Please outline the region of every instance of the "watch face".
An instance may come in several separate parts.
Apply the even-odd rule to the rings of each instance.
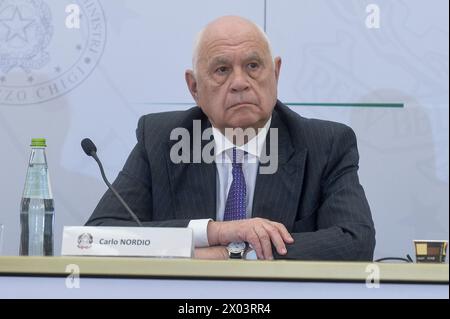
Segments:
[[[228,249],[230,253],[240,253],[244,251],[245,251],[246,247],[246,243],[244,242],[233,242],[228,245]]]

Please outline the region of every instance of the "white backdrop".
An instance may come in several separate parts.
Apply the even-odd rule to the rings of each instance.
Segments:
[[[106,188],[100,178],[96,164],[84,155],[79,145],[81,138],[89,136],[96,142],[108,176],[114,179],[135,143],[135,130],[138,118],[147,113],[188,108],[193,103],[184,82],[184,70],[190,67],[192,43],[196,32],[209,21],[221,15],[234,14],[246,17],[265,27],[277,54],[283,58],[279,98],[303,116],[333,120],[349,124],[357,134],[360,153],[360,177],[370,203],[377,230],[376,257],[413,255],[412,239],[448,239],[449,186],[449,125],[448,0],[373,1],[355,0],[249,0],[245,1],[231,0],[152,1],[144,0],[45,0],[33,2],[28,0],[0,1],[0,140],[2,144],[0,160],[0,222],[5,225],[4,255],[17,255],[19,240],[19,208],[32,137],[47,137],[47,151],[56,208],[55,252],[59,255],[62,225],[83,225]],[[66,25],[66,5],[77,3],[81,9],[80,29]],[[380,28],[368,28],[366,24],[366,6],[372,3],[378,5],[380,12]],[[383,103],[377,107],[367,103]]]

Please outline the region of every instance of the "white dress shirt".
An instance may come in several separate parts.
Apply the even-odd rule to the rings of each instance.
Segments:
[[[227,155],[231,152],[229,150],[235,147],[245,152],[242,167],[246,185],[246,217],[251,218],[255,185],[259,165],[259,161],[271,121],[271,117],[262,128],[258,130],[258,134],[247,143],[241,146],[236,146],[220,132],[217,128],[213,127],[213,135],[215,144],[214,148],[215,154],[215,161],[217,170],[216,175],[216,221],[223,221],[224,213],[229,190],[233,179],[232,174],[232,159]],[[197,219],[190,221],[188,227],[193,230],[194,238],[194,243],[196,248],[209,246],[207,235],[207,228],[208,224],[211,219]]]

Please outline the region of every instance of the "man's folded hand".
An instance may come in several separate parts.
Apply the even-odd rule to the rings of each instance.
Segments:
[[[273,259],[272,248],[272,244],[274,245],[278,254],[283,255],[287,254],[286,244],[292,244],[294,240],[283,224],[265,219],[261,218],[252,218],[250,219],[220,222],[211,221],[208,225],[208,241],[211,246],[221,245],[225,246],[232,242],[238,242],[242,241],[247,242],[253,247],[256,252],[258,259]]]

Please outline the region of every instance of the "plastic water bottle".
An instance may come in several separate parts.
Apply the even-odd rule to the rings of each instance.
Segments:
[[[31,145],[32,148],[27,173],[21,204],[20,225],[21,223],[20,255],[39,256],[49,256],[53,255],[53,236],[54,214],[54,205],[45,151],[46,144],[46,140],[42,138],[33,138]]]

